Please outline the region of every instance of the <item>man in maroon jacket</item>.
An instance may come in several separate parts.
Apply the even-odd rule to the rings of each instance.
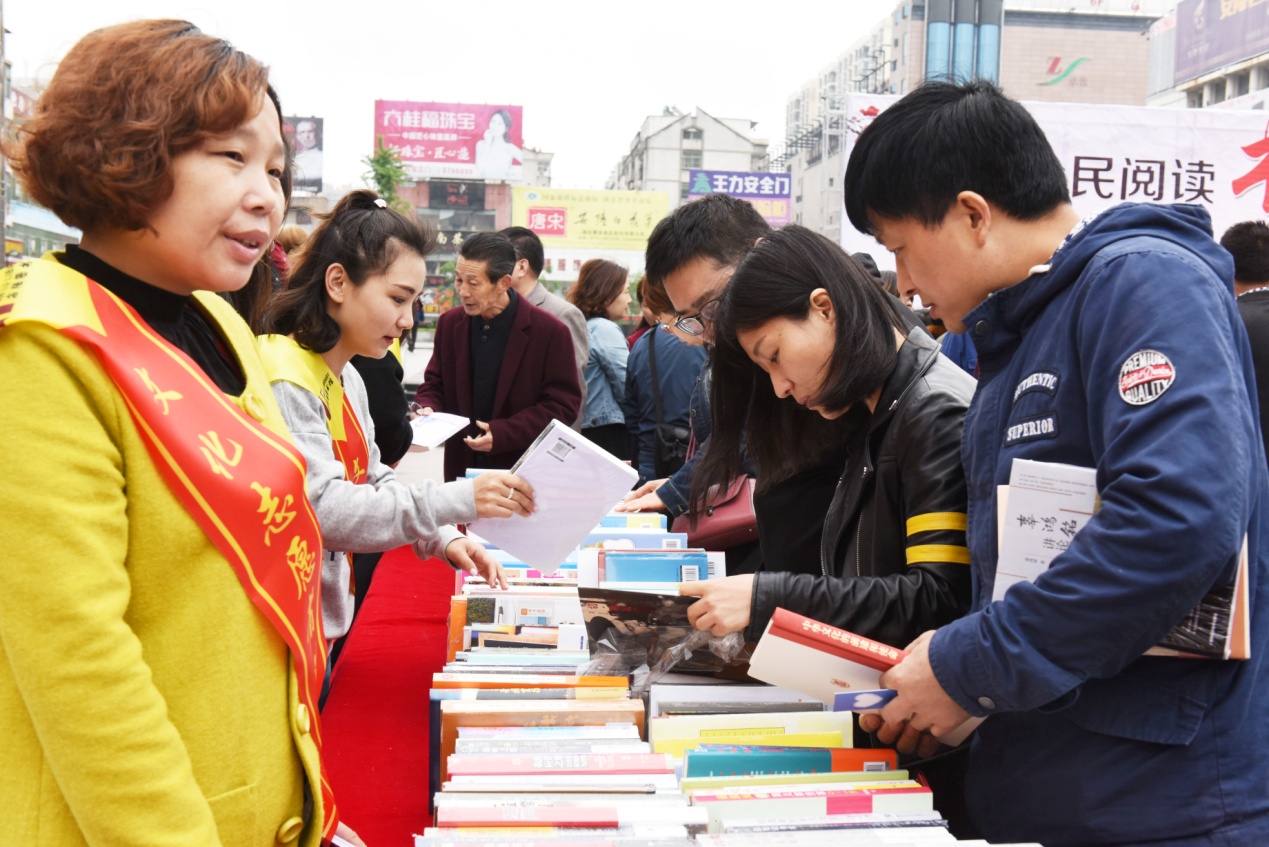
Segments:
[[[517,257],[514,247],[504,234],[480,233],[464,241],[456,265],[455,288],[462,305],[444,314],[437,323],[432,357],[415,397],[426,415],[435,410],[469,417],[474,425],[461,442],[453,438],[447,444],[443,471],[447,481],[462,477],[467,468],[509,468],[553,418],[568,423],[579,418],[581,398],[571,336],[564,323],[518,296],[510,284]]]

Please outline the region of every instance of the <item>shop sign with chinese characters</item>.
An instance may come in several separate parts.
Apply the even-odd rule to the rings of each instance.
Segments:
[[[533,230],[547,247],[563,247],[643,250],[654,226],[669,212],[669,196],[666,192],[566,189],[535,187],[514,187],[512,201],[512,223]]]

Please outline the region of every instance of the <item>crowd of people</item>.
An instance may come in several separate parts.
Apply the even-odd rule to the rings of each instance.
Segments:
[[[10,450],[0,530],[7,579],[0,595],[0,730],[7,740],[0,804],[19,843],[307,844],[356,837],[322,774],[320,708],[380,552],[404,545],[505,586],[501,566],[458,528],[469,520],[533,513],[533,487],[507,469],[554,418],[636,466],[640,481],[619,509],[698,518],[740,476],[754,478],[757,540],[728,550],[728,577],[683,584],[696,628],[756,640],[778,606],[908,650],[881,682],[898,693],[878,714],[862,716],[863,743],[895,746],[929,781],[956,835],[1060,845],[1260,845],[1269,842],[1269,616],[1265,576],[1269,474],[1261,425],[1269,379],[1269,225],[1247,221],[1216,239],[1201,207],[1122,204],[1083,221],[1073,209],[1061,165],[1032,116],[989,83],[927,83],[883,112],[859,135],[844,174],[845,213],[895,257],[896,273],[795,224],[774,231],[749,203],[716,193],[676,208],[652,231],[638,291],[641,328],[628,339],[617,324],[632,303],[627,268],[595,258],[563,298],[542,285],[543,244],[522,226],[466,238],[455,267],[459,306],[440,317],[425,378],[407,407],[395,348],[414,326],[434,231],[366,190],[345,195],[311,233],[281,228],[294,176],[277,97],[260,62],[184,22],[159,19],[96,30],[71,49],[8,153],[31,196],[84,233],[78,246],[6,270],[0,287],[0,435]],[[1045,572],[993,599],[1001,530],[997,498],[1017,459],[1095,468],[1100,507]],[[1222,661],[1146,654],[1211,590],[1233,583],[1245,561],[1251,659]],[[445,446],[444,481],[404,485],[392,471],[409,446],[411,415],[465,415],[472,426]],[[950,750],[938,741],[973,717],[985,719],[967,744]],[[508,126],[498,113],[485,140],[496,145]]]

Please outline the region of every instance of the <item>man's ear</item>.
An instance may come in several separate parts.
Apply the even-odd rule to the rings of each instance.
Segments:
[[[505,292],[511,287],[512,281],[512,275],[508,274],[499,279],[496,285],[497,289],[501,292]]]
[[[328,266],[325,276],[325,286],[328,297],[332,302],[341,304],[343,303],[352,284],[342,264],[334,263]]]
[[[980,247],[984,246],[991,232],[994,221],[994,211],[991,206],[982,195],[972,191],[962,191],[957,196],[953,210],[959,213]]]

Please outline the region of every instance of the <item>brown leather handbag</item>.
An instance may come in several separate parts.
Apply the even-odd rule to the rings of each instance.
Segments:
[[[695,528],[691,528],[689,516],[685,514],[675,518],[671,531],[687,533],[690,546],[704,548],[708,550],[725,550],[749,542],[756,541],[758,537],[757,519],[753,503],[755,481],[751,476],[743,475],[738,477],[723,491],[712,490],[708,506],[698,518]]]

